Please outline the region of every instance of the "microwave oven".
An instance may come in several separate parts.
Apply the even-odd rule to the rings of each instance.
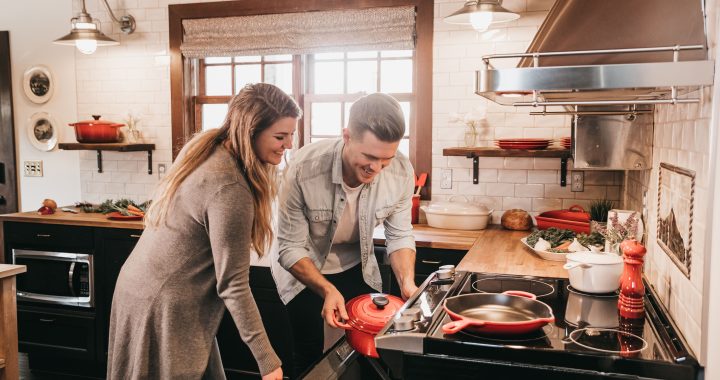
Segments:
[[[88,308],[94,307],[94,291],[93,254],[88,254],[31,250],[19,249],[12,249],[12,259],[14,264],[27,266],[27,271],[22,276],[18,276],[16,286],[18,300],[32,301]]]

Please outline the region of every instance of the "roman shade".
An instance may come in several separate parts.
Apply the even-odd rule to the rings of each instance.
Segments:
[[[393,7],[273,14],[218,18],[186,19],[182,21],[183,31],[182,54],[189,58],[202,58],[212,56],[234,56],[288,54],[305,54],[332,51],[415,49],[415,6]]]

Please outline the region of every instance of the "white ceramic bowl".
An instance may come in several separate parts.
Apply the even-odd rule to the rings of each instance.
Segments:
[[[582,294],[573,291],[569,291],[565,314],[565,321],[574,326],[586,326],[608,328],[615,328],[619,326],[618,307],[618,297],[600,297]]]
[[[623,258],[613,253],[598,253],[587,251],[577,252],[567,254],[567,263],[563,266],[568,271],[570,283],[572,287],[580,291],[590,293],[608,293],[616,291],[620,285],[620,280],[623,269]]]
[[[457,197],[455,196],[446,202],[432,202],[426,206],[421,206],[420,209],[424,211],[427,219],[428,225],[435,228],[465,230],[478,230],[485,229],[491,217],[493,210],[489,210],[484,205],[474,204],[468,201],[467,197],[461,196],[466,200],[463,202],[454,202],[453,199]]]
[[[554,252],[539,250],[535,249],[527,243],[527,237],[521,239],[521,242],[527,247],[536,253],[537,255],[546,260],[555,261],[560,261],[565,262],[567,253],[559,252]]]

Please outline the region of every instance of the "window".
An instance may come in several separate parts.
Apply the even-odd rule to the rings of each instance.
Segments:
[[[301,145],[329,138],[341,137],[342,128],[347,127],[349,110],[355,100],[368,93],[381,92],[389,93],[399,100],[405,117],[406,133],[398,149],[409,157],[410,117],[415,98],[412,78],[414,54],[412,50],[397,51],[378,51],[322,53],[305,56],[280,55],[239,57],[210,57],[200,60],[199,91],[200,95],[195,98],[196,115],[194,132],[219,127],[223,121],[231,95],[237,93],[245,84],[261,82],[270,83],[278,86],[291,96],[298,91],[293,90],[307,88],[302,106],[305,114],[301,135],[305,136]],[[292,78],[295,65],[306,74],[308,85],[300,82],[299,78]],[[301,97],[295,96],[299,103]]]
[[[198,131],[219,126],[225,115],[228,99],[246,83],[261,81],[277,85],[293,96],[303,108],[305,114],[298,132],[301,144],[339,136],[346,123],[349,109],[353,102],[366,93],[383,92],[391,94],[401,102],[408,129],[399,149],[408,154],[416,172],[431,172],[432,67],[433,0],[353,0],[299,3],[295,0],[278,0],[270,2],[259,0],[234,1],[169,5],[171,71],[171,104],[173,156],[177,154],[188,137]],[[246,57],[190,59],[184,56],[181,50],[183,42],[183,21],[202,19],[262,15],[287,15],[293,12],[342,11],[401,6],[413,7],[415,17],[414,50],[396,50],[341,52],[300,55],[270,55]],[[424,200],[429,197],[430,186],[426,186],[422,193]]]

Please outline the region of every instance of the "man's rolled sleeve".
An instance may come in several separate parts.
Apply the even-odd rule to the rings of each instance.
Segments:
[[[399,203],[392,214],[387,217],[384,222],[386,244],[388,255],[398,250],[405,248],[415,251],[415,243],[411,221],[411,216],[412,198],[414,186],[414,181],[412,175],[408,175],[402,186],[403,195]]]
[[[279,196],[279,215],[278,232],[277,236],[279,245],[279,256],[278,261],[283,268],[288,270],[301,259],[305,257],[309,257],[307,246],[308,233],[309,233],[308,223],[303,212],[305,202],[298,181],[298,168],[291,167],[285,175]]]

